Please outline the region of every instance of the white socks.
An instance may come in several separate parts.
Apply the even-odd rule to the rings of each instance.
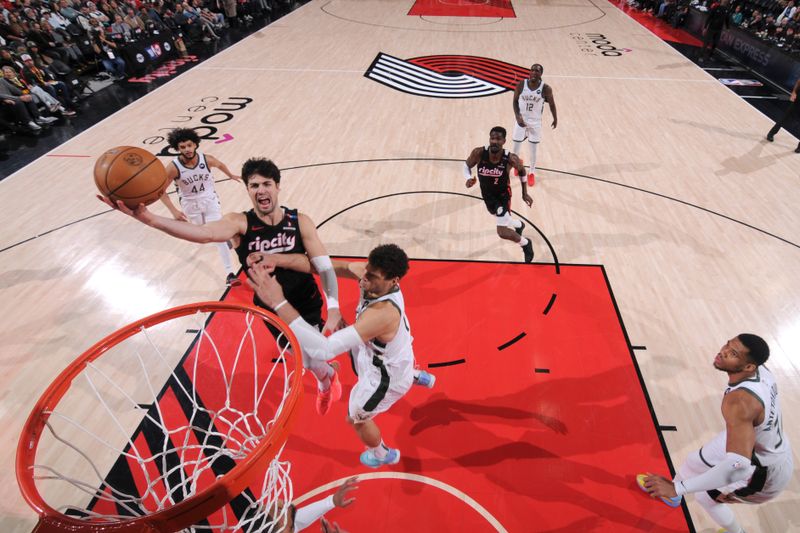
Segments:
[[[529,173],[535,173],[536,162],[538,143],[528,142],[530,155],[529,168]]]
[[[216,243],[222,262],[227,274],[230,274],[234,272],[227,242],[222,242],[220,243]]]
[[[370,450],[377,459],[381,460],[385,459],[388,454],[389,448],[385,444],[381,439],[381,443],[376,448],[370,448]]]

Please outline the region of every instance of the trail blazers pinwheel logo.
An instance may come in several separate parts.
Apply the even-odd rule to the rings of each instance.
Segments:
[[[403,60],[384,53],[379,53],[366,72],[365,77],[403,92],[421,96],[439,98],[473,98],[490,96],[513,90],[520,80],[528,78],[529,69],[489,58],[459,55],[446,55],[426,56]]]

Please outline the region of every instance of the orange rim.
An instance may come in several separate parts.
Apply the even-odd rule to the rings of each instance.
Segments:
[[[169,508],[151,515],[113,522],[87,522],[60,513],[46,503],[39,492],[33,477],[33,467],[39,441],[49,416],[48,411],[52,411],[70,387],[72,380],[81,373],[88,363],[97,359],[114,346],[139,332],[142,327],[147,328],[177,318],[200,312],[228,311],[253,314],[262,318],[285,334],[292,346],[299,346],[297,339],[289,327],[273,313],[250,305],[221,302],[203,302],[180,306],[151,315],[117,330],[89,348],[56,377],[37,402],[23,427],[16,454],[16,475],[23,497],[41,518],[35,531],[42,533],[58,531],[123,532],[176,531],[193,525],[227,503],[255,481],[259,471],[258,466],[268,463],[277,453],[286,441],[300,400],[302,389],[300,383],[302,372],[295,371],[291,377],[290,388],[283,408],[268,434],[249,455],[224,476],[193,496]],[[301,350],[294,350],[295,369],[302,369]]]

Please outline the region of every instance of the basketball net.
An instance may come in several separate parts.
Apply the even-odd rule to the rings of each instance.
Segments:
[[[17,453],[17,477],[26,500],[42,517],[37,531],[210,531],[279,532],[285,528],[288,508],[293,497],[289,463],[280,457],[299,398],[302,368],[299,343],[286,325],[273,314],[250,306],[212,302],[175,308],[133,323],[97,343],[67,368],[45,392],[26,423]]]

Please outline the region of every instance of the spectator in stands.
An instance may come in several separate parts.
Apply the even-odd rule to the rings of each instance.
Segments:
[[[129,7],[126,10],[126,15],[123,19],[124,23],[128,24],[133,32],[139,31],[144,32],[146,28],[144,21],[137,15],[133,8]]]
[[[48,21],[53,28],[60,29],[65,29],[70,25],[70,21],[60,13],[60,4],[53,4],[53,10],[49,13],[48,17]]]
[[[24,37],[27,30],[25,29],[24,24],[20,22],[19,17],[13,12],[8,15],[8,23],[0,26],[0,35],[11,44],[12,42],[17,43],[22,43],[25,41]]]
[[[79,14],[72,6],[71,2],[67,0],[60,0],[59,3],[60,11],[61,15],[71,22],[74,22]]]
[[[784,20],[788,21],[792,19],[797,12],[797,8],[794,0],[789,0],[785,7],[776,20],[777,24],[782,24]]]
[[[23,131],[38,134],[42,129],[41,125],[37,123],[22,100],[11,97],[4,92],[5,86],[0,81],[0,120],[2,120],[4,128],[10,129],[13,132]]]
[[[21,95],[32,95],[35,103],[40,104],[51,113],[58,113],[64,116],[74,116],[76,113],[66,109],[54,98],[42,88],[34,85],[30,85],[20,78],[17,71],[13,68],[5,65],[2,69],[4,82],[18,89]]]
[[[744,19],[744,14],[742,10],[742,4],[737,4],[734,9],[734,11],[731,17],[731,23],[737,27],[741,25]]]
[[[237,8],[236,0],[222,0],[222,6],[224,10],[225,15],[229,24],[235,25],[237,18],[236,6]]]
[[[144,23],[146,31],[151,32],[155,29],[164,29],[165,26],[161,18],[156,11],[144,5],[139,8],[139,17]]]
[[[761,37],[764,38],[772,36],[774,33],[776,28],[774,15],[769,14],[765,17],[764,26],[761,32]]]
[[[12,49],[8,48],[0,48],[0,67],[5,66],[11,66],[16,70],[20,70],[23,66],[22,62],[13,54]]]
[[[126,23],[121,15],[117,13],[114,17],[114,22],[111,26],[111,33],[123,36],[125,40],[131,40],[132,29],[131,26]]]
[[[106,38],[105,31],[100,25],[97,19],[90,19],[91,30],[90,37],[92,38],[94,51],[100,59],[106,71],[117,79],[124,79],[126,65],[124,60],[117,53],[117,44]]]
[[[765,25],[765,22],[761,13],[760,10],[754,10],[750,18],[743,23],[743,27],[747,28],[753,32],[757,33],[763,30]]]
[[[21,57],[25,66],[22,70],[21,75],[22,79],[29,85],[35,85],[44,89],[61,104],[64,108],[69,109],[76,98],[72,94],[68,86],[62,81],[56,79],[48,69],[38,67],[31,56],[26,54]]]
[[[86,4],[88,11],[89,16],[97,19],[102,24],[108,24],[110,21],[109,17],[105,15],[102,11],[98,9],[97,5],[93,1],[88,1]]]

